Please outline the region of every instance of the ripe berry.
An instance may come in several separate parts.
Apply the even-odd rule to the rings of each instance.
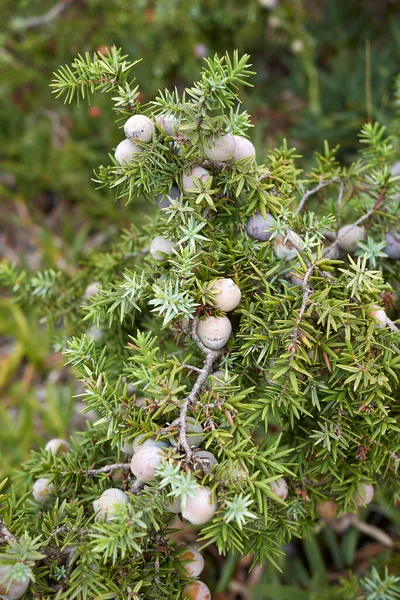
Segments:
[[[144,115],[134,115],[125,122],[124,127],[124,131],[127,139],[133,142],[142,142],[146,143],[151,141],[155,132],[155,128],[153,123],[150,118]]]
[[[191,417],[186,417],[186,432],[188,440],[190,446],[195,448],[200,446],[202,442],[204,436],[203,427],[195,418]],[[176,437],[171,437],[170,440],[171,445],[174,446],[179,442],[179,436],[177,432]],[[175,426],[179,426],[179,419],[177,419],[171,423],[171,428],[174,428]]]
[[[34,482],[33,489],[33,496],[36,501],[40,503],[45,503],[54,491],[54,484],[49,482],[48,478],[39,478]]]
[[[96,521],[105,521],[109,522],[112,521],[116,506],[120,504],[129,503],[129,497],[123,491],[118,488],[109,488],[103,492],[99,499],[93,502],[93,508],[96,513]]]
[[[49,440],[45,446],[45,450],[50,450],[50,451],[53,455],[58,454],[62,454],[69,451],[70,447],[69,443],[66,441],[62,439],[56,438]]]
[[[226,278],[222,279],[219,279],[212,284],[211,289],[215,293],[214,302],[214,306],[220,310],[225,312],[229,312],[235,309],[241,301],[241,292],[239,288],[232,279]]]
[[[388,318],[386,313],[384,309],[376,305],[373,305],[369,312],[370,312],[371,317],[372,317],[378,322],[378,326],[383,327],[385,327],[387,323]]]
[[[209,471],[215,466],[219,464],[216,458],[210,451],[200,450],[193,453],[194,468],[195,470],[199,469],[200,464],[205,466]],[[196,458],[201,459],[201,462],[196,460]]]
[[[162,255],[167,253],[167,255],[171,254],[174,247],[175,243],[169,240],[168,240],[161,236],[156,236],[152,241],[150,245],[150,254],[154,260],[162,261],[166,258]]]
[[[189,577],[197,578],[200,575],[204,568],[204,558],[197,549],[193,546],[185,546],[181,545],[183,546],[178,546],[177,550],[180,551],[179,561],[183,563],[183,566],[187,573]]]
[[[117,145],[114,156],[116,160],[120,165],[127,164],[133,161],[137,155],[143,151],[143,148],[133,143],[126,139],[121,142]]]
[[[216,137],[213,142],[211,147],[205,147],[204,152],[207,157],[210,161],[219,162],[221,161],[224,162],[232,158],[235,152],[236,144],[234,137],[230,134],[226,134],[220,137]]]
[[[357,245],[358,241],[362,241],[366,239],[366,233],[364,228],[359,226],[354,226],[351,224],[343,226],[339,229],[338,236],[338,244],[341,249],[349,253],[353,252],[357,249]]]
[[[229,339],[232,329],[232,324],[226,316],[218,317],[209,316],[199,322],[197,329],[197,333],[204,345],[209,348],[215,350],[223,348]]]
[[[140,481],[147,482],[154,478],[157,467],[164,458],[165,454],[162,449],[154,445],[145,445],[140,446],[133,456],[131,462],[131,471]]]
[[[390,259],[400,259],[400,233],[396,232],[387,232],[385,235],[386,243],[386,247],[385,245],[384,251]]]
[[[201,525],[207,523],[212,518],[215,513],[218,505],[212,501],[212,493],[211,489],[205,486],[198,486],[195,491],[195,495],[188,498],[187,499],[184,506],[182,506],[182,516],[194,525]]]
[[[211,600],[211,593],[209,589],[206,584],[201,581],[195,581],[190,583],[183,588],[182,595],[182,599],[191,600]]]
[[[283,500],[285,500],[288,494],[288,486],[286,480],[283,478],[279,478],[278,480],[271,482],[270,486],[273,493],[279,498]]]
[[[252,216],[248,219],[246,227],[248,235],[253,239],[257,240],[261,242],[267,241],[271,238],[271,233],[270,228],[275,224],[275,220],[268,212],[265,220],[261,213],[257,212],[256,214]]]
[[[160,209],[168,208],[171,204],[171,199],[175,200],[180,198],[181,194],[180,189],[176,186],[172,186],[170,190],[165,194],[158,194],[157,199],[158,205]]]
[[[291,243],[291,239],[295,243],[297,247],[302,245],[302,240],[294,231],[290,231],[289,236],[285,237],[281,235],[277,235],[272,241],[273,250],[277,258],[289,260],[294,258],[298,255],[298,251],[295,246]]]
[[[13,579],[11,585],[10,583],[12,567],[10,566],[0,566],[0,598],[3,600],[18,600],[24,595],[28,588],[30,584],[30,578],[22,581],[18,579]]]
[[[374,488],[372,484],[359,484],[356,489],[354,499],[358,507],[359,506],[365,506],[371,503],[373,499],[374,493]]]
[[[210,175],[207,170],[201,167],[197,166],[192,168],[189,172],[182,175],[182,188],[185,193],[189,193],[192,190],[196,189],[195,183],[193,177],[199,179],[204,183],[209,179]]]
[[[256,152],[254,146],[251,141],[244,137],[236,135],[233,136],[235,143],[235,151],[233,157],[233,161],[236,162],[243,159],[248,159],[251,157],[254,162]]]
[[[167,116],[159,115],[156,117],[156,121],[160,128],[165,131],[168,136],[171,136],[178,133],[178,122],[176,118],[171,116],[165,117]]]

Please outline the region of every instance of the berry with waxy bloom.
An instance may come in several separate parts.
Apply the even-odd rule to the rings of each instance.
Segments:
[[[384,251],[390,259],[400,259],[400,232],[387,232],[385,235],[386,245]]]
[[[170,513],[177,514],[181,512],[181,499],[179,498],[173,499],[175,500],[167,499],[163,504],[163,506],[166,511]]]
[[[204,465],[209,471],[215,466],[219,464],[215,456],[211,452],[204,450],[200,450],[195,452],[194,451],[192,458],[195,466],[193,470],[197,470],[199,468],[199,464]],[[196,460],[198,457],[199,461]]]
[[[197,549],[193,546],[178,546],[177,550],[181,552],[179,559],[187,573],[189,577],[197,578],[200,575],[204,568],[204,558]]]
[[[283,478],[278,478],[280,479],[274,481],[270,484],[272,492],[279,498],[283,500],[285,500],[288,494],[288,486],[286,480]]]
[[[224,278],[223,279],[219,279],[212,284],[211,289],[215,293],[214,300],[214,307],[225,312],[229,312],[235,309],[241,301],[241,293],[240,289],[232,279]]]
[[[235,141],[235,149],[233,157],[233,161],[236,162],[243,159],[247,159],[251,158],[254,162],[256,152],[254,146],[250,140],[242,136],[234,135],[233,137]]]
[[[129,502],[129,497],[123,491],[118,488],[109,488],[103,492],[99,499],[93,502],[93,508],[96,513],[96,521],[104,521],[111,522],[117,506]]]
[[[212,492],[210,488],[206,486],[198,486],[195,491],[194,495],[187,498],[185,503],[182,507],[182,516],[194,525],[202,525],[208,522],[212,518],[216,511],[217,505],[212,498]]]
[[[48,478],[39,478],[34,482],[33,489],[33,496],[36,501],[40,503],[45,503],[54,491],[54,484],[49,482]]]
[[[155,128],[153,123],[151,119],[144,115],[134,115],[125,122],[124,127],[124,131],[127,139],[133,142],[142,142],[146,143],[151,141],[155,132]]]
[[[31,580],[28,578],[23,580],[17,579],[13,579],[11,582],[11,576],[12,568],[10,565],[0,566],[0,600],[18,600],[24,595],[28,588]]]
[[[66,440],[58,438],[54,438],[50,440],[49,440],[45,446],[45,450],[50,450],[50,451],[53,455],[56,454],[61,454],[65,453],[69,451],[70,447],[69,443]]]
[[[114,155],[116,160],[120,165],[127,164],[133,161],[143,150],[143,148],[131,142],[127,139],[126,139],[119,143],[115,150],[115,154]]]
[[[139,448],[146,446],[154,446],[160,448],[167,448],[168,446],[167,442],[160,441],[156,441],[153,437],[149,437],[144,434],[140,434],[135,437],[132,443],[132,448],[135,453]]]
[[[189,172],[182,174],[182,188],[185,193],[189,193],[192,190],[196,189],[194,178],[199,179],[203,184],[209,179],[210,175],[207,170],[202,167],[195,166]]]
[[[200,321],[197,328],[197,333],[204,345],[210,349],[217,350],[224,347],[229,339],[232,329],[232,324],[226,316],[218,317],[209,316]]]
[[[358,507],[359,506],[365,506],[371,503],[373,499],[374,493],[374,488],[372,484],[365,483],[358,485],[355,494],[354,499]]]
[[[266,213],[266,219],[262,216],[261,212],[257,212],[257,213],[249,218],[246,225],[246,229],[248,234],[251,238],[261,242],[268,241],[271,237],[272,233],[270,228],[275,224],[275,220],[270,213]]]
[[[204,435],[203,428],[201,424],[194,418],[190,416],[186,418],[186,433],[188,442],[191,447],[195,448],[200,446],[202,442]],[[179,439],[179,433],[177,433],[175,437],[171,437],[170,440],[171,445],[174,446],[178,443]],[[178,427],[180,423],[180,419],[177,419],[171,423],[171,428]]]
[[[207,157],[210,161],[217,162],[224,162],[232,158],[233,158],[235,152],[236,144],[234,136],[228,133],[220,137],[215,137],[214,142],[212,142],[210,147],[205,146],[204,152]]]
[[[182,599],[193,600],[211,600],[211,593],[209,589],[206,584],[201,581],[194,581],[185,586],[182,592]]]
[[[170,190],[165,194],[158,194],[157,199],[158,205],[160,209],[167,208],[171,205],[171,199],[176,200],[180,198],[181,193],[178,187],[176,186],[172,186]]]
[[[364,228],[360,226],[354,226],[353,224],[349,224],[344,226],[339,229],[337,238],[339,247],[344,251],[351,253],[357,249],[357,245],[358,241],[364,241],[366,238],[366,232]]]
[[[149,445],[143,444],[134,454],[131,461],[131,471],[140,481],[145,482],[151,481],[156,474],[157,468],[158,466],[165,457],[164,451],[156,445]]]
[[[163,254],[167,254],[167,255],[171,254],[175,245],[173,241],[168,240],[162,236],[156,236],[152,241],[150,245],[150,254],[153,259],[160,261],[165,260]]]

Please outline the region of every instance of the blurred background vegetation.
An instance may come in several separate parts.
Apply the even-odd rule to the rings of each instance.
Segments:
[[[357,134],[365,120],[377,120],[397,137],[395,78],[400,71],[400,3],[396,0],[151,0],[0,0],[2,27],[0,33],[0,256],[31,270],[41,268],[76,271],[88,253],[115,242],[121,229],[151,216],[147,205],[125,207],[92,183],[93,168],[108,161],[108,154],[120,141],[106,97],[96,98],[91,106],[65,107],[53,97],[49,85],[54,71],[79,53],[101,51],[114,44],[134,59],[144,58],[135,68],[144,103],[153,99],[159,88],[184,87],[198,76],[203,57],[236,49],[251,56],[256,75],[241,97],[256,127],[251,133],[260,159],[284,138],[302,154],[301,164],[308,166],[315,150],[321,151],[325,138],[333,146],[340,144],[340,159],[347,163],[358,149]],[[80,415],[79,389],[52,341],[52,331],[15,305],[4,293],[0,303],[0,479],[26,459],[29,450],[51,437],[66,437],[75,429],[84,426],[85,418]],[[343,535],[326,526],[317,535],[287,548],[288,558],[282,560],[283,575],[270,566],[248,573],[248,566],[233,555],[227,558],[221,578],[215,569],[220,559],[209,550],[209,573],[218,589],[215,598],[230,600],[363,598],[400,598],[398,582],[382,592],[388,595],[370,595],[369,589],[378,589],[384,566],[395,575],[400,573],[400,559],[377,540],[351,526]],[[374,527],[384,522],[399,527],[399,510],[378,500],[369,519]],[[363,574],[377,556],[377,570]],[[360,579],[345,576],[350,566]],[[339,587],[332,587],[343,577],[349,579]]]

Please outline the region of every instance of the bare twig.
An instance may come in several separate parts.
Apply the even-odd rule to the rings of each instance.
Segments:
[[[182,362],[181,366],[186,369],[192,371],[199,373],[202,373],[203,371],[204,370],[197,367],[183,363]]]
[[[131,465],[130,463],[114,463],[116,464],[107,465],[103,467],[96,469],[83,469],[79,471],[74,471],[73,474],[85,474],[90,476],[95,475],[111,473],[117,470],[129,470]],[[72,473],[70,472],[66,471],[61,473],[61,475],[68,475]]]
[[[73,0],[60,0],[43,15],[35,16],[26,19],[22,24],[22,28],[26,29],[30,29],[50,24],[53,21],[63,12],[72,1]]]
[[[313,188],[304,193],[299,203],[299,204],[294,213],[295,216],[297,216],[303,208],[305,203],[310,196],[316,193],[321,189],[338,181],[339,177],[335,177],[329,180],[322,180]]]

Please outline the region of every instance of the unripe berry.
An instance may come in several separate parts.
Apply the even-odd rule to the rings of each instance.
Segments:
[[[387,232],[385,235],[386,245],[384,251],[390,259],[400,259],[400,233],[396,232]]]
[[[186,432],[188,440],[189,445],[195,448],[200,446],[202,442],[204,436],[203,427],[195,418],[191,417],[186,417]],[[170,440],[171,445],[174,446],[178,443],[179,439],[179,435],[177,433],[176,437],[171,437]],[[179,425],[179,419],[177,419],[171,423],[171,428]]]
[[[134,451],[133,444],[125,441],[120,443],[120,448],[121,452],[127,455],[133,455],[134,453]]]
[[[53,455],[57,454],[61,454],[65,453],[69,451],[70,447],[69,443],[65,440],[57,438],[56,438],[49,440],[45,446],[45,450],[50,450],[50,451]]]
[[[162,115],[158,115],[156,118],[156,121],[160,128],[165,131],[165,132],[169,137],[178,132],[178,122],[176,118],[171,116],[166,117]]]
[[[291,239],[298,247],[302,247],[302,240],[294,231],[290,231],[289,235],[285,237],[281,235],[277,235],[272,241],[273,250],[278,259],[284,259],[289,260],[294,258],[298,255],[298,251],[295,246],[291,243]]]
[[[211,489],[205,486],[197,486],[194,496],[187,498],[185,505],[182,508],[182,516],[194,525],[201,525],[207,523],[212,518],[215,513],[218,505],[212,501],[212,493]]]
[[[132,445],[133,451],[136,452],[140,448],[147,446],[152,446],[160,448],[168,448],[168,443],[161,441],[157,441],[151,437],[146,438],[145,434],[140,434],[133,439]]]
[[[204,183],[209,179],[210,175],[207,170],[201,167],[197,166],[192,168],[189,172],[182,175],[182,188],[185,193],[189,193],[192,190],[196,189],[195,183],[193,178],[199,179]]]
[[[373,305],[370,311],[370,315],[378,322],[378,326],[383,327],[385,327],[387,323],[388,318],[386,313],[384,309],[376,305]]]
[[[168,208],[171,204],[171,199],[176,200],[180,198],[181,193],[178,187],[176,186],[172,186],[171,188],[165,195],[161,194],[158,195],[157,198],[158,205],[160,209]]]
[[[343,226],[339,229],[338,234],[338,244],[341,249],[349,253],[353,252],[357,249],[357,245],[358,241],[364,241],[366,238],[366,233],[364,228],[359,226],[354,226],[351,224]]]
[[[327,519],[331,519],[336,517],[339,509],[339,505],[335,502],[331,500],[326,500],[316,505],[316,510],[318,514],[321,518]]]
[[[193,600],[211,600],[211,593],[209,589],[206,584],[201,581],[195,581],[190,583],[183,588],[182,595],[182,599]]]
[[[279,498],[283,500],[285,500],[288,494],[288,486],[286,480],[283,478],[279,478],[278,480],[271,482],[270,486],[273,493]]]
[[[93,502],[93,508],[96,513],[96,521],[104,521],[111,522],[117,505],[129,502],[129,497],[123,491],[118,488],[109,488],[103,492],[99,499]]]
[[[36,501],[40,503],[45,503],[54,491],[54,487],[53,483],[49,483],[49,480],[46,478],[39,478],[34,482],[33,489],[33,496]]]
[[[176,549],[182,552],[179,557],[179,561],[183,563],[183,566],[187,573],[189,577],[197,578],[200,575],[204,568],[204,558],[197,549],[193,546],[180,546]]]
[[[397,176],[400,175],[400,161],[398,161],[394,163],[391,168],[391,173],[393,176]]]
[[[101,290],[102,285],[98,282],[97,281],[90,283],[86,288],[83,297],[85,300],[88,299],[93,296],[97,295]]]
[[[235,152],[236,144],[234,137],[230,134],[226,134],[220,137],[216,137],[211,147],[205,147],[204,152],[207,157],[210,161],[219,162],[224,162],[232,158]]]
[[[18,600],[24,595],[28,588],[30,584],[30,578],[23,581],[14,578],[10,586],[10,583],[12,567],[10,566],[0,566],[0,582],[5,578],[4,582],[0,583],[0,598],[3,600]]]
[[[170,513],[177,514],[181,512],[181,499],[179,498],[174,499],[176,500],[171,500],[169,499],[165,502],[163,504],[164,509],[168,512]]]
[[[120,165],[127,164],[131,162],[135,159],[137,155],[143,151],[143,148],[133,143],[126,139],[119,143],[115,150],[115,154],[114,155],[116,160]]]
[[[125,122],[124,127],[124,131],[127,139],[133,142],[144,142],[146,143],[152,140],[155,129],[154,125],[150,118],[149,118],[144,115],[134,115]]]
[[[228,278],[222,278],[224,279],[219,279],[212,284],[211,289],[215,293],[214,302],[214,307],[225,312],[229,312],[235,309],[241,301],[241,292],[239,288],[233,280]]]
[[[232,330],[232,326],[228,318],[224,316],[218,317],[209,316],[199,322],[197,329],[197,333],[204,345],[209,348],[215,350],[223,348],[229,339]]]
[[[268,212],[265,220],[261,214],[262,213],[258,212],[249,218],[246,225],[247,232],[250,237],[261,242],[268,241],[271,236],[271,228],[275,223],[275,219]]]
[[[254,162],[256,152],[254,146],[251,141],[244,137],[236,135],[233,136],[235,143],[235,151],[233,157],[233,161],[236,162],[243,159],[248,159],[251,157]]]
[[[201,459],[201,464],[208,468],[209,471],[215,466],[219,464],[216,458],[210,451],[200,450],[193,453],[193,458],[195,465],[195,469],[199,469],[200,460],[199,462],[195,460],[197,458]]]
[[[131,471],[140,481],[147,482],[154,478],[158,466],[164,458],[165,454],[162,449],[154,445],[145,445],[140,446],[133,456],[131,462]]]
[[[165,260],[165,257],[161,253],[168,255],[172,253],[175,243],[169,240],[168,240],[161,236],[156,236],[152,241],[150,245],[150,253],[153,259],[160,261]]]
[[[372,484],[359,484],[356,489],[354,499],[358,507],[359,506],[365,506],[371,503],[373,499],[374,495],[374,488]]]

